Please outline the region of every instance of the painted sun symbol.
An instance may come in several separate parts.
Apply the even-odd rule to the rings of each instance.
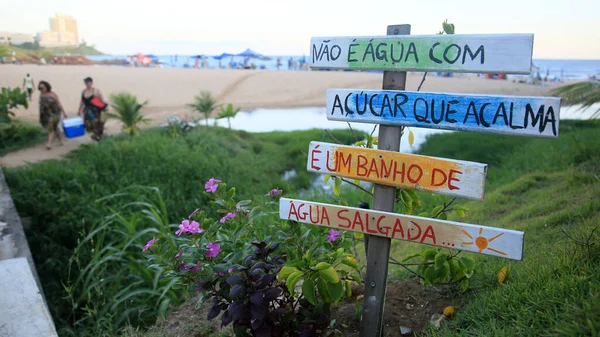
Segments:
[[[501,233],[493,237],[488,239],[482,236],[481,236],[483,229],[484,228],[480,228],[479,232],[479,236],[473,241],[469,242],[462,242],[463,245],[470,245],[475,244],[479,249],[479,253],[483,253],[481,252],[485,249],[487,249],[502,255],[507,255],[506,253],[489,247],[488,244],[504,234],[505,233]],[[463,229],[462,233],[469,237],[470,239],[474,239],[473,238],[467,231]]]

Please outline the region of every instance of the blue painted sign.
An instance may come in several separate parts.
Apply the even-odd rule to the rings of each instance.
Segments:
[[[560,98],[552,97],[539,97],[483,95],[398,91],[393,91],[350,89],[327,89],[327,116],[329,120],[402,126],[407,126],[501,134],[556,138],[559,130],[559,122]]]

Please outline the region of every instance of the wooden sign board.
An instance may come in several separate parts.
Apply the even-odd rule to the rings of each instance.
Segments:
[[[519,231],[468,224],[449,221],[370,210],[282,198],[280,202],[280,218],[320,226],[328,227],[338,230],[348,230],[373,235],[449,248],[517,260],[522,259],[524,233]]]
[[[307,167],[308,171],[323,173],[385,185],[413,189],[476,200],[484,200],[484,189],[487,165],[479,163],[439,158],[395,152],[331,144],[314,141],[310,142]]]
[[[552,97],[531,97],[488,95],[472,95],[443,93],[348,89],[327,89],[327,118],[330,120],[402,126],[407,126],[503,134],[554,138],[558,137],[559,126],[560,98]]]
[[[311,39],[310,67],[321,68],[367,70],[442,71],[459,72],[488,73],[529,74],[532,66],[533,34],[481,35],[457,35],[392,36],[328,37],[316,37]]]

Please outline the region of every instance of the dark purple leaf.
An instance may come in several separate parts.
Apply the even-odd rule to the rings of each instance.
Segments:
[[[299,337],[311,337],[315,336],[313,330],[310,326],[306,326],[300,330],[300,334]]]
[[[242,295],[244,292],[245,288],[243,285],[239,285],[239,284],[234,286],[230,289],[229,296],[231,300],[235,299]]]
[[[275,267],[271,264],[265,264],[264,266],[264,270],[267,271],[268,271],[274,268]]]
[[[251,321],[251,328],[254,330],[258,330],[261,326],[263,324],[263,320],[260,320],[256,318],[252,318]]]
[[[260,319],[261,321],[265,319],[268,313],[268,307],[264,305],[256,305],[252,304],[251,307],[250,312],[253,318]]]
[[[253,304],[258,305],[264,304],[263,303],[263,301],[264,299],[262,290],[258,290],[250,296],[250,300]]]
[[[276,276],[275,274],[264,274],[259,280],[257,286],[259,289],[262,288],[266,287],[271,284],[274,280]]]
[[[276,250],[277,250],[281,243],[277,242],[272,243],[268,248],[267,246],[267,252],[268,254],[274,252]]]
[[[242,303],[240,302],[234,302],[229,305],[228,310],[229,314],[233,320],[237,321],[241,318],[245,309]]]
[[[277,315],[282,315],[286,313],[286,309],[281,307],[275,309],[270,313]]]
[[[257,337],[271,337],[271,331],[270,327],[266,326],[263,325],[260,329],[256,330],[254,335]]]
[[[221,310],[220,305],[216,304],[211,308],[207,316],[207,320],[211,320],[218,316],[220,314]]]
[[[243,281],[240,275],[235,275],[228,277],[226,280],[227,284],[231,285],[232,286],[237,285],[242,283]]]
[[[263,270],[261,269],[255,269],[251,271],[250,275],[254,277],[258,277],[264,274]]]
[[[253,270],[251,271],[253,271],[260,268],[261,269],[263,269],[265,265],[265,263],[263,262],[258,262],[254,264],[251,269]]]
[[[271,288],[266,291],[265,292],[265,300],[268,301],[272,301],[279,297],[283,291],[279,288]]]
[[[246,256],[243,260],[243,262],[244,266],[248,267],[252,265],[253,260],[253,256]]]
[[[261,249],[265,247],[266,247],[267,244],[265,242],[261,242],[255,241],[251,243],[253,244],[252,245],[256,246],[256,247]]]
[[[232,319],[233,318],[229,315],[229,311],[227,309],[220,318],[222,319],[221,326],[224,327],[231,323]]]

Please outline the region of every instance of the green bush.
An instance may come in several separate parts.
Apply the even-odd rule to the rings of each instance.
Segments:
[[[9,152],[15,151],[19,149],[37,144],[42,142],[46,139],[46,134],[40,126],[35,123],[17,120],[13,120],[10,124],[5,124],[5,126],[0,133],[0,156],[2,156]]]
[[[68,263],[82,231],[86,232],[96,223],[113,212],[106,206],[95,201],[132,185],[153,186],[159,188],[170,216],[169,221],[174,222],[191,209],[209,203],[208,198],[199,192],[210,177],[219,177],[238,187],[239,198],[249,199],[264,194],[272,188],[281,188],[291,193],[309,187],[315,175],[306,171],[306,152],[310,141],[330,139],[322,130],[316,130],[281,133],[254,134],[219,128],[197,127],[183,137],[172,138],[162,130],[156,129],[145,130],[137,137],[120,136],[106,139],[98,144],[84,145],[70,154],[68,161],[47,161],[16,169],[6,169],[5,175],[20,216],[31,218],[31,228],[27,231],[28,239],[50,308],[59,328],[72,324],[72,311],[63,286],[70,276],[74,280],[78,275],[68,275]],[[342,142],[351,143],[356,140],[350,131],[333,131],[333,135]],[[296,170],[299,174],[286,181],[280,178],[288,170]],[[263,150],[256,154],[257,147]]]

